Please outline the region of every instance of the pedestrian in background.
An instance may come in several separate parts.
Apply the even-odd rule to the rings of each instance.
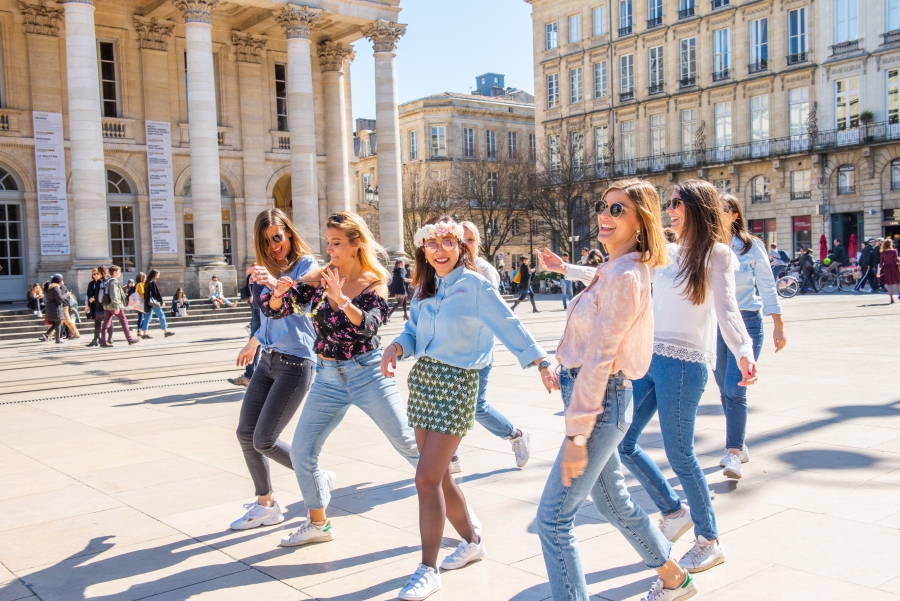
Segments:
[[[890,295],[890,304],[895,303],[894,296],[895,292],[899,295],[898,287],[900,287],[900,264],[898,264],[898,250],[893,248],[893,241],[889,238],[884,241],[880,252],[879,273],[879,277]]]
[[[805,294],[810,291],[817,293],[819,292],[816,283],[816,278],[815,261],[813,256],[813,252],[811,248],[801,250],[800,259],[800,274],[801,278],[800,293]]]
[[[67,329],[66,339],[69,340],[80,338],[80,334],[71,316],[71,309],[74,299],[64,283],[62,274],[54,274],[51,279],[51,282],[56,282],[59,288],[59,292],[62,297],[63,323]],[[77,308],[77,301],[74,306]]]
[[[94,347],[99,345],[101,341],[101,332],[105,314],[102,304],[103,295],[106,290],[105,284],[109,275],[107,268],[101,265],[92,271],[92,279],[87,288],[87,300],[86,309],[88,318],[94,320],[94,333],[92,341],[86,346],[90,347]],[[111,346],[113,334],[113,325],[110,323],[106,340]]]
[[[152,269],[147,276],[144,286],[144,313],[145,317],[143,338],[147,339],[151,338],[148,331],[151,320],[154,315],[158,318],[160,325],[165,337],[173,336],[175,333],[168,330],[166,318],[163,309],[164,305],[164,301],[158,286],[158,281],[161,273],[158,270]]]
[[[61,331],[64,319],[64,314],[65,298],[60,286],[62,282],[62,278],[59,274],[55,274],[47,284],[44,290],[45,306],[45,321],[49,326],[48,330],[41,338],[42,341],[49,341],[51,332],[57,344],[65,342],[61,337]]]
[[[790,258],[785,252],[778,249],[776,243],[771,243],[769,249],[768,255],[774,279],[778,279],[781,277],[781,273],[786,269],[790,262]]]
[[[44,296],[42,286],[38,283],[34,283],[27,294],[27,305],[34,315],[40,317],[43,315],[44,303]]]
[[[171,308],[173,317],[186,317],[190,304],[189,300],[186,297],[182,288],[177,288],[172,300]]]
[[[397,309],[402,306],[404,322],[408,319],[408,296],[410,279],[409,274],[405,267],[405,260],[396,260],[390,283],[389,292],[394,296],[395,302],[393,307],[387,315],[386,322],[390,318]]]
[[[519,276],[519,297],[512,307],[513,313],[517,306],[527,297],[529,298],[533,308],[533,313],[537,313],[541,312],[536,307],[532,285],[532,280],[534,272],[529,266],[530,258],[526,254],[520,257],[520,264],[518,272]]]
[[[877,292],[878,285],[876,276],[879,266],[875,249],[875,238],[870,238],[865,244],[861,252],[858,264],[862,273],[862,276],[853,289],[857,292],[862,292],[862,288],[867,281],[870,286],[870,292],[873,293]]]
[[[149,312],[145,312],[145,290],[146,274],[139,272],[136,276],[134,282],[133,291],[129,294],[126,287],[127,308],[137,311],[137,338],[144,338],[144,334],[149,324],[149,319],[151,316]]]
[[[105,290],[101,299],[104,311],[104,317],[101,329],[100,346],[106,348],[112,347],[112,342],[104,342],[107,338],[107,331],[111,335],[111,326],[113,318],[117,319],[126,337],[128,344],[132,345],[140,342],[140,338],[132,337],[125,312],[126,302],[121,284],[118,279],[121,272],[120,266],[112,265],[109,269],[109,276],[105,282]]]
[[[565,311],[567,309],[569,301],[571,301],[573,297],[573,282],[567,274],[563,274],[560,280],[562,301],[564,309]],[[568,264],[569,260],[569,255],[567,252],[563,252],[561,256],[563,263]]]
[[[604,257],[600,250],[595,249],[591,249],[588,253],[588,257],[585,266],[593,267],[597,267],[605,261]]]
[[[213,309],[217,309],[219,306],[234,307],[233,303],[226,298],[223,293],[221,282],[218,281],[217,275],[213,275],[208,286],[209,292],[209,299]]]

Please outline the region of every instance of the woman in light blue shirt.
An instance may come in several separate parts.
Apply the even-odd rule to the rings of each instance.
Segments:
[[[758,359],[762,348],[763,334],[762,314],[771,316],[774,324],[773,336],[776,353],[787,344],[783,329],[782,311],[767,253],[764,244],[749,233],[740,203],[736,197],[726,194],[721,197],[724,223],[730,238],[730,246],[737,256],[740,268],[735,272],[736,298],[745,326],[752,339],[754,358]],[[746,387],[737,385],[743,379],[734,355],[727,347],[719,331],[717,339],[717,349],[714,376],[719,389],[726,420],[726,451],[720,463],[726,477],[737,479],[741,478],[741,464],[749,461],[749,452],[744,442],[748,412]]]
[[[392,377],[398,358],[415,356],[416,362],[408,377],[409,397],[407,413],[420,453],[415,482],[419,499],[419,518],[422,547],[421,563],[400,592],[399,598],[409,601],[423,600],[441,587],[437,558],[442,539],[445,518],[449,520],[463,540],[455,551],[441,562],[441,570],[457,569],[483,557],[485,550],[479,527],[470,518],[463,493],[452,478],[450,463],[461,439],[474,424],[478,390],[478,371],[491,363],[495,336],[500,339],[525,368],[532,364],[538,365],[544,385],[549,392],[558,386],[544,351],[508,307],[495,287],[475,271],[474,258],[464,242],[464,229],[451,218],[445,216],[430,221],[415,234],[416,249],[414,276],[415,295],[403,333],[385,350],[381,366],[384,375]]]

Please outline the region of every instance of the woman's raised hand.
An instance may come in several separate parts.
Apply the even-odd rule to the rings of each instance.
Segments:
[[[346,278],[342,278],[336,269],[326,268],[321,272],[321,284],[325,288],[327,296],[332,300],[339,303],[344,301],[342,289],[346,282]]]
[[[566,270],[565,264],[559,256],[554,253],[548,248],[545,247],[543,251],[538,251],[537,255],[540,262],[544,269],[558,273],[565,274]]]
[[[275,287],[273,291],[273,295],[279,297],[283,296],[294,284],[294,280],[287,276],[283,276],[277,280]]]
[[[274,288],[277,283],[277,279],[272,275],[268,271],[264,266],[253,265],[247,270],[247,274],[251,276],[251,282],[259,284],[267,287],[271,290],[274,290]]]

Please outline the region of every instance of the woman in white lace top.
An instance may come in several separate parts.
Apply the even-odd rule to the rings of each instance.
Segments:
[[[661,511],[660,530],[673,542],[694,526],[696,542],[678,564],[692,572],[703,571],[724,562],[724,550],[718,539],[718,532],[707,483],[694,449],[694,433],[697,409],[708,378],[707,365],[715,365],[717,321],[726,344],[738,360],[743,379],[740,385],[747,386],[756,381],[756,369],[751,339],[746,330],[735,297],[735,271],[739,264],[731,249],[721,242],[726,236],[716,189],[706,181],[688,180],[676,186],[666,210],[680,242],[666,246],[671,260],[670,265],[656,270],[653,286],[654,339],[652,361],[647,375],[634,382],[634,419],[619,448],[622,461],[636,477]],[[637,444],[638,437],[658,410],[667,458],[684,490],[689,505],[684,505],[654,462]]]

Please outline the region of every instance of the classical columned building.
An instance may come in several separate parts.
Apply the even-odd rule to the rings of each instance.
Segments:
[[[165,292],[183,286],[190,296],[206,296],[206,284],[215,273],[233,295],[246,267],[254,261],[253,224],[258,213],[271,205],[286,209],[315,253],[322,253],[322,228],[329,214],[356,207],[350,67],[356,51],[375,53],[376,111],[383,130],[379,167],[381,174],[380,242],[394,254],[403,252],[399,135],[394,61],[396,45],[406,28],[397,22],[400,9],[398,0],[288,2],[284,0],[67,0],[57,3],[35,0],[0,0],[0,227],[0,300],[24,299],[27,284],[63,272],[68,286],[83,293],[93,266],[113,263],[124,267],[123,279],[152,268],[160,270]]]

